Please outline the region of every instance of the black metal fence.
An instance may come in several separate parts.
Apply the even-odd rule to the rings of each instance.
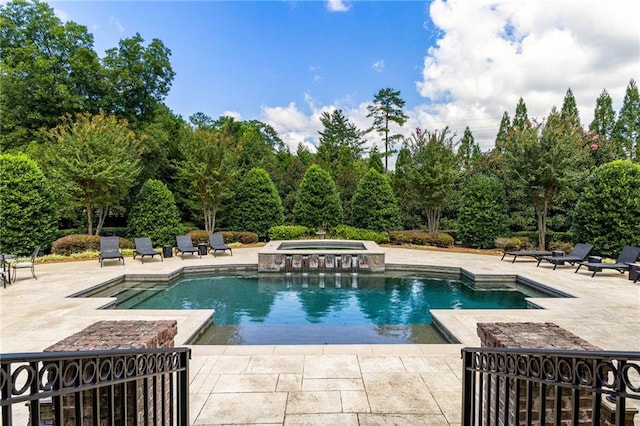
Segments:
[[[628,425],[640,404],[640,352],[627,352],[547,350],[504,348],[464,348],[462,352],[463,364],[463,401],[462,424],[466,426],[505,425]]]
[[[188,391],[190,348],[160,348],[75,352],[49,352],[0,355],[0,378],[2,425],[9,426],[16,424],[24,425],[23,421],[26,414],[30,425],[58,425],[73,424],[106,425],[189,425],[189,398]]]

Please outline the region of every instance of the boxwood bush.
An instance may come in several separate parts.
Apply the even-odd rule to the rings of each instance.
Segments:
[[[389,232],[390,242],[393,244],[403,244],[426,245],[446,248],[454,245],[454,238],[449,234],[441,232],[430,233],[426,231],[418,230],[403,230],[401,231],[393,231]]]
[[[344,225],[340,225],[330,231],[330,236],[337,239],[356,240],[362,240],[373,241],[377,243],[389,243],[389,236],[387,232],[381,232],[373,230],[353,227]]]
[[[292,240],[299,239],[310,236],[310,230],[308,227],[299,225],[281,225],[279,226],[274,226],[269,229],[268,234],[270,240]]]

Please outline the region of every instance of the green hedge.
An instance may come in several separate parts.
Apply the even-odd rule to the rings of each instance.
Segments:
[[[575,243],[573,233],[569,232],[563,232],[547,231],[546,238],[547,243],[548,247],[551,243]],[[527,238],[531,246],[538,247],[538,231],[519,231],[514,233],[510,236],[515,237]]]
[[[310,230],[308,227],[299,225],[281,225],[279,226],[274,226],[269,229],[268,234],[270,240],[292,240],[299,239],[310,236]]]
[[[79,253],[87,251],[94,251],[99,252],[100,248],[100,236],[81,234],[73,234],[58,239],[52,243],[51,254],[63,255],[68,256],[74,253]],[[120,237],[119,240],[119,247],[122,249],[132,249],[136,246],[132,242],[124,238]]]
[[[224,242],[228,244],[230,243],[253,244],[258,242],[258,236],[256,233],[245,231],[241,232],[233,231],[220,231],[223,237]],[[209,243],[209,233],[205,230],[193,230],[188,233],[191,237],[194,245],[201,243]]]
[[[441,232],[430,233],[422,230],[403,230],[401,231],[393,231],[389,232],[390,242],[393,244],[408,244],[433,246],[446,248],[454,245],[454,238],[449,234]]]
[[[389,236],[387,232],[381,232],[368,229],[358,228],[345,225],[339,225],[330,232],[330,236],[337,239],[356,240],[360,240],[373,241],[377,243],[389,243]]]

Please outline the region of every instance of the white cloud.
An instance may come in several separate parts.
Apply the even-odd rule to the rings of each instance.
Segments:
[[[640,10],[640,3],[633,0],[611,0],[606,3],[593,0],[522,1],[506,0],[434,0],[430,8],[430,17],[437,34],[437,43],[425,53],[422,80],[416,83],[416,90],[426,98],[424,104],[408,107],[405,111],[409,117],[404,126],[393,130],[408,137],[417,127],[430,130],[441,129],[447,126],[461,139],[467,125],[483,150],[492,149],[502,116],[506,110],[512,118],[518,99],[523,97],[531,118],[545,119],[553,106],[560,108],[567,89],[572,88],[585,128],[592,121],[596,98],[606,88],[613,100],[616,112],[620,109],[630,78],[639,79],[640,63],[638,31],[635,18]],[[366,117],[368,103],[347,96],[326,106],[316,105],[309,97],[305,97],[310,113],[305,113],[293,103],[283,107],[262,106],[262,119],[272,125],[295,152],[298,142],[318,141],[318,131],[323,129],[319,119],[321,112],[341,108],[350,121],[363,130],[371,127],[372,121]],[[375,144],[382,148],[379,135],[372,131],[367,135],[369,148]]]
[[[242,115],[240,112],[234,111],[225,111],[220,115],[223,116],[230,117],[236,120],[237,121],[241,121],[243,120]]]
[[[111,16],[109,20],[110,24],[114,25],[116,28],[118,32],[123,33],[125,32],[125,28],[124,27],[118,19],[112,16]]]
[[[377,72],[380,73],[384,70],[385,64],[383,59],[377,61],[372,64],[372,69]]]
[[[327,9],[332,12],[346,12],[350,10],[350,6],[343,0],[327,0]]]
[[[62,9],[56,8],[54,8],[54,15],[58,18],[63,22],[68,22],[70,19],[70,17],[67,11]]]
[[[436,46],[430,48],[425,57],[422,80],[416,84],[420,94],[429,99],[429,104],[416,109],[419,124],[428,123],[440,128],[447,123],[461,134],[467,124],[484,150],[492,147],[502,114],[506,110],[512,117],[519,97],[524,98],[530,117],[544,118],[553,106],[560,107],[567,89],[571,87],[577,102],[583,125],[587,126],[592,121],[596,97],[605,87],[618,104],[613,107],[618,110],[630,78],[637,78],[640,67],[639,43],[636,16],[640,6],[634,0],[613,0],[608,2],[571,0],[551,1],[475,0],[434,0],[430,7],[430,17],[439,34]]]

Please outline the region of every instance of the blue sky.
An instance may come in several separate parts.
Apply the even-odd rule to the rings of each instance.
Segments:
[[[366,117],[366,106],[379,89],[390,87],[401,92],[410,121],[399,131],[407,135],[416,127],[439,129],[449,125],[460,137],[468,124],[483,149],[491,148],[503,111],[513,114],[518,99],[523,96],[531,116],[544,118],[553,106],[560,106],[567,88],[573,89],[585,126],[592,120],[596,97],[606,88],[619,109],[629,80],[640,76],[640,38],[635,17],[639,8],[633,0],[574,0],[539,1],[535,0],[363,1],[309,1],[73,1],[50,2],[59,17],[85,25],[95,38],[94,48],[101,57],[105,49],[117,46],[118,40],[139,33],[148,42],[157,37],[172,51],[171,62],[176,75],[166,105],[185,118],[198,111],[215,118],[227,114],[243,120],[258,119],[271,124],[292,148],[300,142],[314,145],[321,127],[319,115],[338,107],[361,129],[372,125]],[[370,144],[379,143],[372,134]]]

